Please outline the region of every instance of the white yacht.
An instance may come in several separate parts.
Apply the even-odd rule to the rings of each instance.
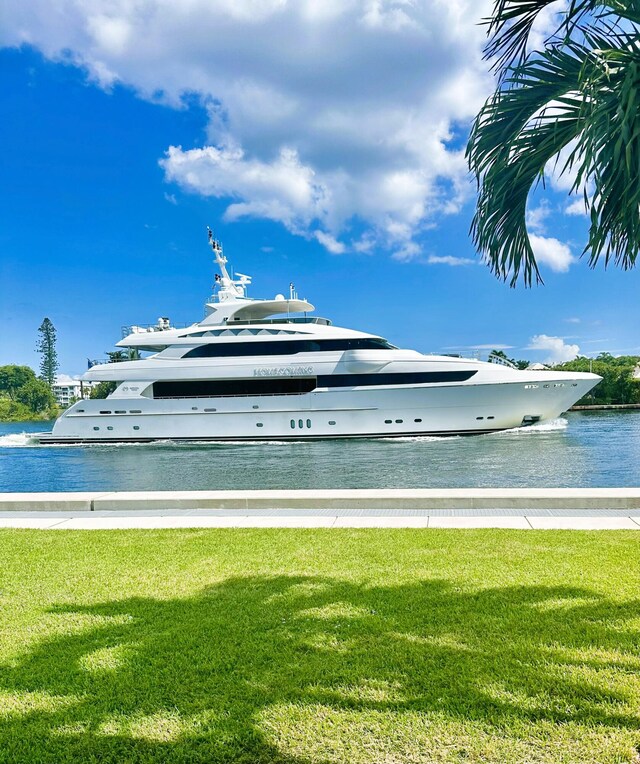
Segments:
[[[93,365],[85,374],[83,380],[112,382],[115,388],[106,399],[80,400],[67,409],[56,422],[51,434],[40,436],[43,443],[145,442],[168,439],[178,441],[270,440],[475,434],[525,426],[556,418],[599,382],[599,375],[545,370],[525,370],[467,358],[432,355],[396,348],[382,337],[332,325],[328,319],[310,316],[315,307],[297,296],[292,284],[289,296],[279,295],[268,301],[246,296],[252,278],[243,274],[229,275],[222,248],[209,231],[209,239],[218,269],[213,296],[206,302],[204,319],[185,328],[173,327],[168,319],[160,319],[155,326],[128,326],[117,345],[139,359]]]

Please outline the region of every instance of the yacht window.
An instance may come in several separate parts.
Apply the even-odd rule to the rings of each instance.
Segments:
[[[135,425],[133,426],[133,430],[139,430],[140,428],[139,426]]]
[[[269,377],[229,380],[201,380],[157,381],[152,386],[154,398],[183,398],[282,395],[303,394],[319,388],[329,388],[362,386],[403,385],[455,382],[465,381],[478,372],[474,370],[462,371],[409,372],[386,373],[322,375],[317,377]],[[140,413],[140,411],[132,411],[129,413]]]
[[[100,428],[98,426],[94,426],[93,429],[94,431],[98,431]]]
[[[107,426],[107,430],[113,431],[111,430],[113,430],[113,426]]]
[[[215,408],[206,408],[203,410],[207,413],[215,412],[218,410]]]
[[[220,344],[214,343],[193,348],[185,353],[183,358],[227,357],[271,355],[290,355],[304,352],[341,351],[360,349],[375,350],[394,349],[393,345],[380,338],[351,338],[349,339],[324,339],[314,340],[310,339],[288,340],[273,342],[250,341],[239,343]]]
[[[263,423],[259,422],[255,424],[257,425],[255,426],[259,427],[263,427]]]
[[[422,419],[421,418],[418,418],[414,419],[414,422],[417,423],[421,423],[422,421]]]
[[[83,413],[86,411],[83,409],[77,409],[76,412],[79,413]]]
[[[317,386],[315,377],[303,378],[277,377],[279,378],[258,378],[231,380],[196,380],[174,381],[161,381],[153,383],[153,398],[159,398],[229,397],[238,396],[303,394],[312,390]]]
[[[298,421],[298,426],[299,428],[303,428],[303,420],[301,419],[299,420]]]
[[[133,414],[137,414],[142,413],[141,410],[130,410],[129,414],[130,413]]]
[[[109,414],[113,413],[109,410],[103,410],[98,413],[102,414]]]
[[[403,420],[401,419],[396,419],[395,422],[398,423],[403,423]]]
[[[327,423],[330,425],[336,425],[336,421],[332,420],[331,420]]]
[[[291,419],[290,421],[290,425],[291,429],[295,429],[295,420]]]
[[[311,428],[311,421],[312,420],[308,419],[306,421],[306,426],[307,428]]]
[[[385,419],[385,424],[391,424],[392,422],[392,420],[387,419],[386,421]]]
[[[488,420],[492,420],[495,419],[495,416],[488,416],[487,418]]]
[[[115,414],[126,414],[126,411],[124,410],[117,410],[116,409]]]

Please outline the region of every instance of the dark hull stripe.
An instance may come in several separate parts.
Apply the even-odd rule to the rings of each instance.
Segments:
[[[478,435],[501,431],[508,428],[495,428],[482,430],[438,431],[414,431],[398,433],[374,433],[335,435],[310,435],[284,436],[240,437],[211,436],[205,437],[164,437],[160,436],[151,438],[58,438],[40,437],[39,442],[43,445],[98,444],[147,443],[163,441],[180,442],[215,442],[226,441],[231,442],[254,441],[288,441],[295,442],[305,440],[366,439],[372,438],[381,439],[390,439],[402,437],[434,437]]]

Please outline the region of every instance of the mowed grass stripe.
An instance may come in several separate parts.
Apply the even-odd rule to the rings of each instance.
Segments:
[[[283,764],[358,762],[639,762],[640,740],[640,537],[633,531],[390,530],[208,529],[141,531],[0,531],[0,762],[277,762]]]

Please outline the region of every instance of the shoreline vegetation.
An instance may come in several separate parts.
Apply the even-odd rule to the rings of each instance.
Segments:
[[[50,384],[42,378],[37,378],[34,371],[29,366],[10,365],[0,366],[0,422],[12,422],[49,420],[55,418],[59,412]]]

